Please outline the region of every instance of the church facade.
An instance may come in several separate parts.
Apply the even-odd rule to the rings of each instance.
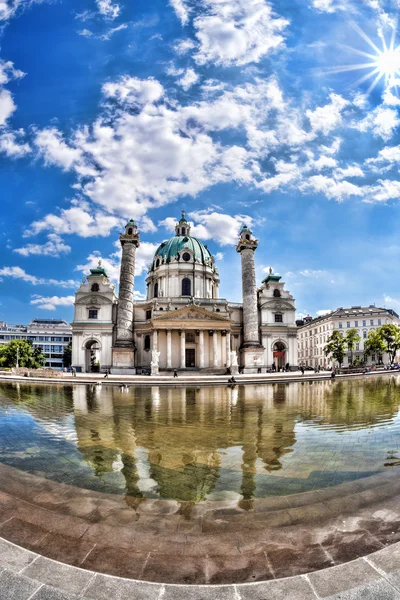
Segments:
[[[191,227],[183,215],[175,227],[175,236],[158,246],[148,272],[146,300],[134,301],[133,293],[136,248],[141,244],[135,221],[129,221],[120,237],[122,256],[118,296],[102,264],[91,270],[76,293],[73,324],[72,364],[78,371],[87,372],[99,370],[120,374],[132,374],[146,372],[157,373],[175,370],[193,370],[209,373],[237,372],[250,373],[264,372],[272,368],[293,367],[297,365],[297,331],[294,299],[285,288],[280,276],[270,272],[258,287],[256,281],[254,257],[258,244],[250,229],[243,225],[236,249],[241,257],[241,274],[238,263],[237,282],[242,288],[242,303],[234,303],[219,297],[220,278],[215,260],[205,244],[191,235]]]

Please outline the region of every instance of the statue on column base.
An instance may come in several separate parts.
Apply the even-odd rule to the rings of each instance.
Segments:
[[[231,375],[238,375],[239,371],[237,354],[236,351],[231,351],[230,356],[230,363],[231,363],[230,367],[230,371]]]
[[[152,350],[151,370],[151,376],[158,376],[159,374],[159,362],[160,352],[156,350]]]

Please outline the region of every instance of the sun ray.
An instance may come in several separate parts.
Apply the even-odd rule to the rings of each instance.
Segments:
[[[345,72],[370,68],[376,67],[376,63],[372,63],[358,64],[351,65],[347,65],[340,67],[334,67],[327,69],[328,74],[329,73],[336,73]]]
[[[337,45],[342,48],[344,48],[351,51],[355,53],[375,60],[376,59],[376,55],[369,53],[360,50],[344,44],[338,43]]]
[[[368,94],[371,93],[378,83],[383,76],[383,73],[379,72],[378,73],[376,77],[369,87],[366,93]]]
[[[368,36],[355,22],[351,22],[350,24],[365,41],[373,48],[378,55],[382,53],[382,52],[374,43]]]
[[[376,69],[356,80],[353,84],[354,87],[361,84],[367,81],[371,78],[377,73],[378,73],[378,69]]]

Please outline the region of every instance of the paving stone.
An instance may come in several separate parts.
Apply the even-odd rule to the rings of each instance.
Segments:
[[[357,588],[330,596],[323,600],[400,600],[400,593],[394,589],[389,583],[382,579],[382,580],[368,584],[368,585]]]
[[[36,554],[24,549],[14,545],[0,538],[0,553],[1,561],[2,565],[10,570],[18,572],[32,562],[35,558]]]
[[[105,576],[97,573],[96,576],[85,591],[85,599],[104,600],[158,600],[162,586],[158,584],[145,583],[114,578]]]
[[[68,594],[53,587],[44,585],[29,599],[32,600],[78,600],[78,596],[70,594]]]
[[[36,581],[33,581],[23,576],[4,569],[0,574],[0,600],[28,600],[33,594],[42,584]]]
[[[316,596],[308,582],[303,577],[293,577],[288,579],[274,580],[263,583],[257,583],[249,585],[244,584],[236,586],[237,591],[241,600],[316,600]]]
[[[174,586],[166,585],[163,591],[162,600],[238,600],[238,596],[236,595],[234,586]]]
[[[79,594],[83,588],[87,586],[90,581],[93,577],[92,573],[53,561],[43,557],[40,557],[23,570],[23,574],[28,577],[70,593]]]
[[[364,585],[370,582],[374,582],[380,579],[379,573],[372,567],[362,559],[358,559],[348,563],[320,571],[310,573],[307,577],[311,583],[320,598],[325,598]]]

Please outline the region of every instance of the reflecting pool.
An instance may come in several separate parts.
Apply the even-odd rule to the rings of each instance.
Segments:
[[[13,383],[0,384],[0,462],[48,479],[88,489],[139,498],[157,498],[195,502],[207,500],[246,499],[293,494],[327,487],[397,468],[400,464],[400,378],[393,376],[354,379],[345,381],[237,386],[232,389],[225,387],[131,387],[126,392],[113,385],[91,386],[36,385]]]

